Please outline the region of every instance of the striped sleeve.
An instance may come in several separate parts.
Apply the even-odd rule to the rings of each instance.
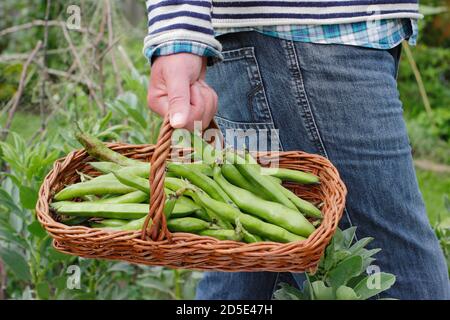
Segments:
[[[221,45],[215,38],[211,20],[212,6],[212,0],[146,0],[148,20],[148,33],[144,41],[144,52],[148,58],[153,49],[167,42],[180,41],[190,41],[208,46],[213,50],[221,52]]]

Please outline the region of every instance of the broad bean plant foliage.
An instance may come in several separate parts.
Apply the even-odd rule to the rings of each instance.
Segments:
[[[54,161],[80,145],[74,144],[73,134],[76,124],[89,133],[101,139],[111,141],[128,141],[132,143],[154,143],[157,136],[160,119],[149,111],[146,105],[146,78],[136,74],[126,79],[127,91],[108,103],[109,107],[106,115],[95,109],[89,108],[88,99],[83,92],[76,92],[67,106],[67,110],[62,110],[55,115],[52,125],[45,135],[29,142],[13,132],[7,142],[0,143],[1,182],[0,187],[0,228],[1,298],[16,299],[177,299],[194,297],[196,285],[201,277],[201,273],[181,270],[176,271],[158,267],[137,266],[121,262],[113,262],[78,258],[60,253],[53,249],[50,238],[36,219],[34,209],[37,199],[38,189],[45,175],[50,169]]]
[[[315,274],[305,274],[306,278],[301,290],[292,287],[285,283],[281,284],[281,288],[275,292],[275,299],[298,300],[365,300],[371,298],[379,298],[379,294],[390,288],[395,282],[395,276],[392,274],[380,272],[376,266],[370,266],[375,260],[374,255],[381,250],[377,248],[373,249],[367,249],[366,246],[374,239],[367,237],[354,242],[356,227],[352,227],[342,231],[338,229],[333,238],[320,262],[318,269]]]

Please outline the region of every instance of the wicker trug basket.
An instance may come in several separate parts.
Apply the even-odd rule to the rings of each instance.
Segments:
[[[323,222],[306,240],[288,243],[264,242],[246,244],[241,242],[219,240],[209,237],[185,233],[169,233],[163,212],[165,196],[164,189],[165,163],[171,149],[171,136],[172,130],[166,117],[163,123],[157,145],[134,145],[114,143],[107,145],[112,149],[128,157],[152,163],[150,176],[151,194],[149,217],[154,223],[141,231],[128,231],[118,232],[80,226],[68,226],[59,222],[49,208],[53,195],[67,185],[79,181],[79,172],[93,173],[93,169],[87,163],[93,160],[84,150],[73,151],[65,157],[56,161],[52,169],[46,177],[40,189],[36,210],[38,219],[53,239],[53,246],[61,252],[82,257],[119,260],[140,264],[165,266],[173,268],[226,271],[288,271],[293,272],[314,271],[326,247],[333,235],[344,210],[346,189],[336,169],[325,157],[298,151],[256,154],[258,161],[266,163],[272,157],[278,157],[280,167],[310,172],[319,176],[321,183],[315,186],[304,186],[292,183],[286,184],[288,188],[303,198],[317,204],[322,203]]]

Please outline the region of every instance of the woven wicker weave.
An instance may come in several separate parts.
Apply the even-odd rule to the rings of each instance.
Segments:
[[[162,212],[164,201],[163,185],[165,170],[165,163],[170,151],[170,139],[172,130],[166,118],[156,146],[148,145],[108,144],[110,148],[129,157],[144,161],[152,161],[152,167],[150,177],[152,193],[149,218],[153,220],[152,226],[141,231],[131,231],[115,232],[81,226],[67,226],[57,221],[57,216],[52,213],[49,208],[53,195],[67,185],[77,182],[79,178],[77,171],[93,173],[93,169],[86,163],[94,160],[83,150],[73,151],[64,158],[57,160],[41,186],[36,208],[38,219],[52,237],[55,248],[62,252],[83,257],[119,260],[148,265],[161,265],[174,268],[183,268],[203,270],[238,271],[289,271],[293,272],[314,271],[340,220],[345,204],[346,188],[334,166],[324,157],[297,151],[273,153],[258,153],[257,159],[266,163],[269,158],[278,157],[280,167],[314,173],[320,177],[321,183],[315,186],[304,186],[292,183],[285,185],[291,190],[303,198],[317,204],[323,203],[322,211],[324,218],[321,224],[307,240],[288,243],[262,242],[249,244],[232,241],[221,241],[213,238],[186,233],[170,233],[167,229],[165,218]]]

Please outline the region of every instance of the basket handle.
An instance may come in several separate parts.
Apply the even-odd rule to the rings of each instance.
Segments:
[[[151,239],[155,241],[160,241],[164,239],[171,240],[171,234],[167,227],[167,223],[164,211],[165,199],[164,184],[166,169],[166,161],[169,155],[171,148],[171,140],[173,129],[170,124],[169,117],[170,116],[166,115],[161,126],[160,131],[155,149],[151,159],[151,166],[149,178],[150,190],[150,205],[149,212],[143,225],[140,238],[145,239],[147,232],[148,232]],[[207,128],[219,129],[214,119],[213,119]],[[150,220],[152,220],[152,224],[149,231],[148,227]],[[221,136],[222,142],[224,138]]]

